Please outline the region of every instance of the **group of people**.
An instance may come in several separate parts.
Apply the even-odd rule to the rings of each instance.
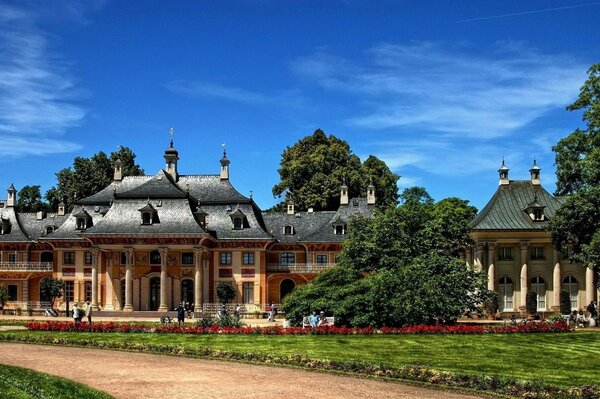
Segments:
[[[312,314],[309,318],[309,322],[311,327],[317,327],[327,325],[328,323],[327,319],[325,315],[324,311],[319,311],[321,312],[317,315],[316,311],[313,310]]]
[[[92,322],[92,306],[89,300],[82,306],[84,307],[79,307],[78,301],[74,303],[73,307],[72,316],[73,314],[74,324],[76,325],[80,324],[84,316],[87,317],[88,322],[91,328]]]

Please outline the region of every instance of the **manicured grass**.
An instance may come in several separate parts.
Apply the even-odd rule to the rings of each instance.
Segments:
[[[78,399],[82,398],[97,399],[108,399],[113,397],[109,395],[80,384],[69,380],[22,368],[9,366],[0,364],[0,397],[5,398],[25,399],[40,398],[51,399],[55,398],[59,399]]]
[[[193,348],[208,347],[219,350],[227,350],[236,352],[275,355],[288,355],[301,354],[305,357],[350,362],[366,362],[377,365],[381,364],[390,367],[418,364],[440,370],[446,370],[464,374],[482,374],[536,382],[563,387],[576,386],[600,382],[597,372],[600,368],[600,331],[583,331],[572,333],[526,334],[446,335],[419,335],[323,336],[277,336],[216,334],[212,335],[111,333],[75,333],[8,331],[1,335],[26,335],[32,337],[47,337],[73,339],[78,341],[123,342],[138,344],[174,345]]]

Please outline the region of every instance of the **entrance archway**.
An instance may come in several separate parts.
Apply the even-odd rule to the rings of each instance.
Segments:
[[[190,304],[194,303],[194,287],[193,280],[189,279],[186,279],[181,282],[181,303],[187,304],[186,303]]]
[[[296,285],[294,281],[290,279],[283,279],[280,285],[280,304],[282,300],[283,301],[284,297],[291,293],[293,289],[294,289]]]
[[[160,303],[160,277],[154,277],[150,279],[149,302],[149,309],[154,311],[159,309]]]

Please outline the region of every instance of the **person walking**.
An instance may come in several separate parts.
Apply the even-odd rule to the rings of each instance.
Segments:
[[[597,307],[593,299],[587,307],[587,311],[589,312],[589,316],[593,318],[597,317],[598,313],[597,312]]]
[[[80,323],[81,317],[81,310],[78,306],[78,304],[76,301],[73,306],[72,315],[73,315],[74,325],[78,325]]]
[[[89,325],[90,330],[92,326],[92,306],[89,300],[87,302],[86,300],[85,311],[85,315],[87,318],[88,323]]]

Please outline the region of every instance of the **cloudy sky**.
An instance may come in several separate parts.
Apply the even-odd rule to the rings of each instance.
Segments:
[[[276,202],[270,191],[278,180],[277,170],[283,149],[319,128],[349,142],[354,153],[364,159],[372,154],[384,160],[401,178],[399,187],[423,186],[437,199],[458,195],[481,209],[497,187],[497,170],[504,157],[514,179],[526,179],[534,156],[542,168],[542,181],[550,192],[555,190],[553,144],[582,124],[580,114],[564,110],[576,97],[590,65],[600,61],[600,2],[570,1],[362,1],[148,1],[0,1],[0,164],[0,187],[41,184],[43,192],[55,184],[55,172],[70,165],[75,156],[89,156],[101,150],[109,153],[122,145],[132,147],[146,173],[153,174],[165,165],[162,155],[169,142],[169,128],[175,128],[175,145],[180,154],[180,174],[218,173],[222,143],[227,145],[233,184],[246,196],[252,191],[260,207],[267,208]]]

